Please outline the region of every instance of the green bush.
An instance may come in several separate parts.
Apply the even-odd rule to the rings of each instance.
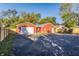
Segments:
[[[65,28],[64,33],[72,34],[73,29],[66,29]]]
[[[6,39],[1,42],[0,43],[0,55],[4,55],[7,56],[12,54],[12,50],[11,52],[12,48],[12,44],[14,36],[14,35],[10,33],[6,38],[4,38]]]

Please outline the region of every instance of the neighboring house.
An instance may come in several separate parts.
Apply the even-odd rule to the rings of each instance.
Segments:
[[[16,32],[20,34],[32,34],[36,33],[36,26],[33,24],[28,22],[26,23],[22,23],[17,25],[17,27]]]
[[[75,34],[79,34],[79,26],[75,26],[77,27],[74,27],[72,33]]]
[[[31,23],[27,22],[28,23],[22,23],[17,25],[17,30],[16,28],[17,33],[24,34],[34,34],[38,32],[47,33],[49,32],[54,33],[55,31],[54,25],[52,23],[48,23],[40,25],[35,25]]]

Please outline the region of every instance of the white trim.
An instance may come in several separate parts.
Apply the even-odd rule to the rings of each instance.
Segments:
[[[52,33],[54,33],[54,28],[52,28]]]

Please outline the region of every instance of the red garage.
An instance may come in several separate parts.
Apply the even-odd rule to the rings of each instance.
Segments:
[[[51,32],[49,33],[54,33],[55,31],[55,26],[51,23],[45,23],[47,24],[43,24],[39,26],[37,26],[37,33],[39,31],[40,32],[47,33]]]
[[[36,33],[36,26],[33,24],[28,22],[26,23],[22,23],[17,25],[17,30],[16,28],[17,33],[22,34],[32,34]]]

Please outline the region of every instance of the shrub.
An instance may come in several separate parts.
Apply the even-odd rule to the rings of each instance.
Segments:
[[[74,29],[65,29],[64,32],[65,33],[71,34],[73,30]]]
[[[12,53],[11,48],[12,50],[12,44],[14,35],[10,33],[1,43],[0,41],[0,55],[11,55]]]

